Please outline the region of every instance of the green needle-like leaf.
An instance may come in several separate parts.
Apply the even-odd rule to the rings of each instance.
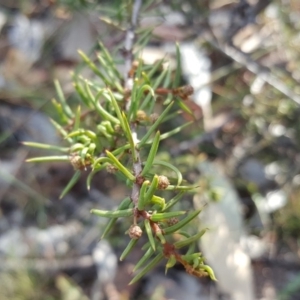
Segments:
[[[190,115],[194,117],[194,114],[193,113],[187,105],[181,100],[179,100],[178,103],[179,107],[185,112]]]
[[[166,190],[170,190],[185,191],[189,191],[200,187],[198,185],[196,186],[187,186],[169,185],[166,189]]]
[[[164,76],[165,78],[168,72],[168,69],[166,69],[164,70],[163,71],[155,81],[153,85],[153,89],[154,89],[158,88],[161,84],[164,78]]]
[[[162,86],[165,88],[168,88],[170,85],[172,79],[171,76],[172,71],[170,67],[169,66],[168,71],[163,84]]]
[[[69,139],[68,134],[64,129],[64,128],[52,119],[50,119],[50,121],[54,126],[67,141],[72,144],[73,142],[72,138],[70,138]]]
[[[131,147],[131,150],[134,163],[135,162],[137,161],[135,145],[135,143],[132,136],[130,127],[125,114],[126,113],[122,112],[122,117],[125,130],[125,133],[127,137],[129,143]]]
[[[90,155],[88,155],[89,148],[87,147],[83,148],[80,152],[81,162],[82,160],[83,165],[85,165],[85,163],[86,159],[90,157]]]
[[[150,184],[151,183],[147,180],[146,179],[143,183],[141,188],[140,191],[138,203],[138,208],[139,210],[143,210],[146,204],[146,199],[145,195],[146,197],[146,192],[147,188]]]
[[[160,240],[161,244],[165,244],[166,242],[165,238],[161,231],[157,231],[159,232],[156,232],[156,237]]]
[[[157,265],[164,257],[165,256],[161,253],[160,253],[152,259],[151,262],[148,263],[143,270],[132,279],[129,284],[130,285],[136,282],[140,279]]]
[[[118,218],[113,218],[109,220],[103,231],[101,238],[102,239],[108,234],[113,227],[117,221]],[[131,199],[128,197],[126,197],[119,205],[117,209],[118,210],[123,210],[129,208],[129,207],[132,203]]]
[[[189,191],[199,188],[199,185],[172,185],[170,184],[166,189],[166,190],[171,191]]]
[[[177,262],[175,256],[173,255],[171,255],[168,260],[165,268],[165,274],[167,274],[168,269],[173,267],[176,263]]]
[[[89,108],[92,109],[94,106],[93,100],[88,97],[87,96],[82,87],[78,82],[74,82],[73,84],[74,88],[84,104]],[[77,80],[77,78],[76,78],[73,80]]]
[[[148,75],[147,73],[149,79],[151,79],[157,71],[161,68],[162,68],[163,63],[167,60],[163,59],[165,58],[161,59],[157,62],[154,65],[148,73]]]
[[[100,64],[101,64],[100,68],[106,71],[105,72],[106,77],[109,77],[109,80],[107,79],[110,83],[110,87],[111,86],[113,85],[115,87],[116,87],[112,81],[115,75],[114,74],[112,71],[111,67],[110,69],[109,67],[103,56],[99,53],[97,53],[97,57]]]
[[[62,108],[67,117],[71,119],[72,117],[73,119],[74,115],[71,109],[67,103],[62,90],[58,80],[54,80],[54,84],[56,89],[57,95],[58,93],[58,98],[62,106]]]
[[[176,196],[166,203],[166,205],[164,209],[162,209],[162,212],[166,211],[170,209],[172,207],[182,198],[183,194],[183,192],[181,192],[176,195]]]
[[[149,220],[145,219],[144,223],[145,225],[145,229],[148,236],[149,241],[151,246],[154,251],[156,250],[155,246],[155,242],[152,232],[151,226]]]
[[[161,135],[160,140],[163,140],[172,136],[178,133],[184,128],[192,124],[194,122],[189,122],[187,123],[182,125],[168,132]]]
[[[181,184],[183,177],[182,179],[182,175],[181,173],[176,167],[169,163],[168,162],[155,160],[153,163],[155,165],[162,165],[172,170],[176,173],[177,177],[177,185],[179,186]]]
[[[114,73],[105,60],[101,55],[102,54],[98,54],[97,56],[98,60],[102,66],[103,68],[106,72],[106,80],[110,83],[109,86],[112,87],[116,88],[117,90],[121,92],[123,90],[121,85],[120,84],[118,80],[115,80],[115,75]]]
[[[93,168],[97,169],[101,166],[106,163],[108,163],[112,164],[113,162],[110,158],[106,157],[100,157],[96,159],[93,163]]]
[[[154,195],[153,195],[150,202],[151,203],[156,205],[159,206],[160,209],[158,210],[163,210],[165,207],[165,199],[161,197]]]
[[[207,230],[208,229],[204,229],[202,230],[198,233],[194,235],[193,236],[181,241],[176,242],[174,245],[176,249],[179,249],[185,246],[189,245],[194,242],[200,239]]]
[[[151,27],[143,30],[139,36],[139,38],[137,42],[136,43],[138,49],[137,52],[142,51],[149,42],[150,38],[151,38],[152,32],[155,27],[153,25],[152,29]]]
[[[201,252],[197,252],[195,253],[182,255],[182,259],[184,259],[188,264],[192,264],[195,260],[196,259],[200,260],[198,261],[203,261],[202,255]]]
[[[196,269],[200,266],[201,262],[201,261],[200,257],[198,257],[194,259],[193,262],[193,268]]]
[[[178,43],[176,43],[176,69],[175,76],[173,82],[173,88],[174,88],[178,87],[180,83],[182,70],[181,67],[181,57],[180,48]]]
[[[70,153],[72,153],[80,151],[85,147],[85,145],[81,143],[77,143],[73,144],[70,148]]]
[[[191,237],[191,235],[185,231],[181,230],[183,231],[180,231],[177,233],[187,238]]]
[[[133,270],[133,272],[134,272],[140,268],[141,266],[145,264],[145,262],[149,260],[153,254],[154,252],[153,248],[148,245],[147,249],[148,249],[142,257],[136,264]]]
[[[73,176],[67,185],[62,192],[59,198],[62,199],[71,189],[76,183],[79,179],[81,174],[80,170],[77,170],[74,174]]]
[[[93,62],[87,57],[85,53],[80,50],[78,50],[79,55],[80,55],[83,60],[96,75],[100,77],[102,81],[106,84],[109,84],[105,76]]]
[[[129,149],[130,149],[130,145],[129,144],[125,144],[125,145],[120,147],[117,149],[111,152],[116,156],[117,155],[119,155],[123,153]]]
[[[65,124],[67,124],[70,118],[67,116],[66,115],[62,107],[61,103],[59,103],[59,102],[55,100],[57,99],[53,99],[51,100],[52,104],[56,110],[59,118],[60,123]]]
[[[120,257],[120,261],[123,261],[128,255],[132,250],[134,248],[138,241],[138,239],[131,239],[130,241],[124,250]]]
[[[163,112],[155,122],[148,130],[148,131],[142,139],[138,145],[139,150],[148,140],[151,135],[157,128],[167,114],[171,108],[173,104],[173,102],[171,102],[166,108]]]
[[[109,100],[110,100],[112,105],[114,109],[121,126],[125,133],[128,133],[126,132],[127,128],[125,126],[123,117],[119,106],[115,97],[109,88],[108,90],[107,88],[107,92],[108,92],[110,97]],[[105,94],[104,95],[105,97]]]
[[[110,64],[108,64],[110,68],[114,73],[116,77],[120,80],[122,79],[122,77],[120,73],[116,67],[115,62],[114,62],[112,57],[107,49],[103,44],[102,42],[99,42],[99,44],[103,53],[103,54],[106,59],[106,61]]]
[[[137,94],[136,99],[137,97],[137,101],[140,101],[145,93],[147,91],[148,91],[151,98],[151,95],[154,99],[155,97],[155,93],[152,87],[148,84],[145,84],[139,88]],[[143,108],[142,106],[141,109]]]
[[[97,135],[94,132],[90,130],[79,129],[77,130],[72,132],[68,134],[68,138],[69,137],[86,136],[93,140],[96,140],[97,139]]]
[[[70,157],[68,156],[46,156],[44,157],[40,157],[30,158],[25,161],[28,162],[42,162],[59,161],[66,161],[70,162]]]
[[[169,218],[177,217],[183,215],[187,213],[187,211],[175,211],[173,212],[157,213],[152,214],[151,218],[150,216],[151,221],[158,222],[162,221]]]
[[[154,90],[159,87],[161,83],[166,75],[168,71],[167,69],[165,70],[164,70],[156,80],[152,87]],[[152,96],[151,94],[148,94],[145,99],[144,99],[142,104],[140,108],[141,109],[143,110],[144,109],[149,106],[147,105],[150,103],[150,108],[152,105],[152,107],[154,106],[154,102],[151,103],[150,102]],[[150,111],[152,111],[151,109]]]
[[[106,167],[107,163],[105,163],[101,165],[96,167],[97,168],[92,169],[94,170],[90,172],[87,178],[87,182],[86,180],[87,185],[87,189],[90,190],[91,184],[92,179],[95,174],[102,170]]]
[[[112,115],[105,110],[101,105],[99,101],[95,101],[97,102],[94,102],[95,108],[96,110],[103,119],[108,120],[115,124],[120,124],[120,121]]]
[[[135,176],[119,161],[112,153],[107,150],[106,153],[106,155],[110,158],[112,162],[119,170],[120,171],[130,180],[133,181],[135,181]]]
[[[144,63],[143,59],[139,58],[138,61],[138,67],[135,73],[135,77],[136,79],[140,79],[142,76],[144,80],[144,78],[143,73],[145,73],[141,71],[143,71]],[[151,83],[149,81],[145,81],[146,85],[147,84]]]
[[[118,210],[114,211],[109,211],[94,209],[93,208],[90,212],[98,216],[109,218],[130,217],[133,213],[133,209]]]
[[[86,145],[89,145],[91,141],[91,140],[88,136],[84,135],[78,135],[77,138],[78,142],[82,143]]]
[[[146,191],[145,200],[147,201],[151,200],[154,194],[157,189],[158,183],[158,177],[156,174],[153,178],[151,183],[147,192]]]
[[[97,128],[99,135],[99,136],[103,135],[107,140],[112,140],[113,136],[107,132],[107,129],[102,125],[98,125]]]
[[[181,110],[177,110],[177,111],[172,112],[168,114],[169,115],[165,117],[162,123],[164,123],[177,117],[182,114],[182,111]],[[171,102],[169,101],[169,102],[163,104],[167,105]]]
[[[194,253],[196,249],[196,243],[191,243],[188,248],[187,252],[185,253],[188,255]]]
[[[75,131],[79,129],[81,118],[81,108],[82,107],[78,106],[75,114],[75,119],[73,129],[73,131]]]
[[[199,215],[202,209],[200,209],[193,212],[186,217],[182,220],[180,221],[176,224],[172,226],[168,227],[165,229],[164,230],[164,234],[167,235],[175,232],[183,227],[190,222],[196,217]]]
[[[88,148],[88,153],[92,155],[93,155],[96,148],[96,144],[94,143],[90,143],[90,144]]]
[[[161,132],[157,131],[155,136],[153,140],[153,143],[149,152],[148,157],[148,158],[144,167],[141,174],[144,177],[151,168],[153,164],[154,159],[155,159],[159,144],[160,138],[160,133]]]
[[[217,281],[216,277],[215,276],[214,272],[211,267],[210,267],[206,265],[200,265],[200,270],[202,270],[206,271],[212,280]]]
[[[142,246],[141,250],[145,251],[147,249],[150,247],[151,249],[150,244],[150,242],[149,241],[147,242]]]
[[[110,121],[102,121],[101,123],[106,129],[108,133],[113,134],[115,133],[115,131]]]
[[[48,150],[55,150],[63,152],[69,152],[70,148],[65,147],[61,147],[53,145],[46,144],[33,142],[21,142],[23,145],[35,148],[43,149]]]

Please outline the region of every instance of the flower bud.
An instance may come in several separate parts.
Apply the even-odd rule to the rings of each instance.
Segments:
[[[150,122],[153,123],[157,120],[159,116],[158,115],[157,113],[154,113],[150,115],[149,118]]]
[[[134,224],[132,225],[131,225],[128,231],[129,237],[132,239],[139,239],[142,235],[142,228],[141,230],[140,226]]]
[[[136,117],[137,121],[143,121],[147,120],[147,115],[145,111],[144,111],[141,110],[137,111]]]
[[[109,173],[114,174],[118,171],[118,167],[117,169],[114,165],[110,164],[108,164],[106,167],[106,171]]]
[[[170,218],[167,220],[167,222],[168,226],[172,226],[178,223],[179,222],[178,218],[174,217]]]
[[[117,133],[121,133],[121,126],[118,124],[117,123],[114,127],[115,132]]]
[[[170,184],[170,183],[167,177],[163,175],[159,175],[161,176],[158,176],[158,189],[163,190],[167,188]]]
[[[141,63],[137,60],[134,60],[132,63],[132,68],[137,69],[139,67],[139,63]]]
[[[192,86],[188,85],[184,86],[177,88],[173,90],[173,95],[175,95],[181,97],[182,99],[186,99],[186,98],[194,93],[194,90]]]
[[[85,166],[83,162],[81,157],[77,154],[75,153],[70,156],[70,161],[75,170],[80,170],[84,169]]]

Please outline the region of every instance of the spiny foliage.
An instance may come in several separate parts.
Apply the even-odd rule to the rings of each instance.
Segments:
[[[111,173],[118,173],[132,190],[131,196],[124,199],[115,211],[92,209],[91,213],[109,219],[106,227],[103,231],[102,237],[106,236],[115,224],[118,218],[124,217],[132,219],[132,224],[127,232],[131,239],[119,259],[124,260],[136,245],[141,236],[145,234],[149,240],[141,247],[146,253],[135,266],[134,271],[140,270],[130,283],[136,282],[163,259],[167,259],[166,271],[177,263],[182,264],[188,273],[197,276],[208,276],[215,281],[214,273],[211,268],[205,264],[201,253],[194,253],[195,244],[206,230],[191,235],[182,228],[193,221],[201,211],[173,211],[172,209],[180,200],[185,193],[195,187],[183,185],[182,173],[169,162],[157,160],[157,152],[161,141],[177,133],[189,123],[162,134],[159,130],[160,125],[173,116],[174,111],[182,110],[191,113],[183,101],[194,92],[191,86],[177,87],[180,77],[180,53],[177,45],[177,70],[174,75],[169,68],[163,68],[165,60],[161,60],[150,66],[144,64],[142,60],[134,61],[128,75],[132,88],[124,88],[123,77],[108,50],[100,43],[100,51],[96,56],[96,62],[79,50],[80,57],[95,75],[93,80],[83,78],[79,73],[74,75],[74,88],[83,103],[75,109],[70,107],[58,82],[55,81],[58,99],[53,99],[53,104],[57,111],[59,118],[58,122],[51,120],[54,126],[69,145],[65,147],[26,142],[28,146],[51,150],[60,151],[63,155],[29,158],[28,162],[65,161],[71,163],[75,170],[74,175],[61,194],[61,198],[66,195],[78,180],[83,172],[88,172],[87,186],[89,190],[94,174],[104,169]],[[171,169],[177,177],[174,182],[162,174],[154,174],[152,168],[156,165]],[[154,111],[154,106],[158,97],[163,100],[163,112],[158,116]],[[163,197],[165,191],[173,191],[176,195],[169,200]],[[182,237],[174,242],[174,233]],[[182,254],[181,248],[186,249],[185,254]]]

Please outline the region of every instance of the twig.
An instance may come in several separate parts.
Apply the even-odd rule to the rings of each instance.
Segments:
[[[228,43],[232,45],[232,40],[235,35],[243,28],[247,26],[247,25],[255,22],[255,19],[259,13],[263,10],[270,4],[271,0],[263,0],[257,1],[257,3],[253,6],[248,3],[248,1],[244,0],[240,0],[240,1],[233,9],[230,14],[230,17],[231,23],[228,29],[225,37],[224,40],[230,42]]]
[[[133,59],[133,47],[135,39],[135,30],[137,25],[138,17],[142,2],[141,0],[135,0],[133,4],[132,14],[130,27],[127,29],[124,46],[125,54],[125,63],[124,84],[125,90],[131,91],[133,83],[133,80],[129,74],[132,67]],[[136,161],[133,162],[133,167],[134,175],[137,176],[141,173],[142,169],[142,163],[140,158],[140,154],[138,150],[135,150]],[[137,183],[133,183],[131,195],[131,199],[136,207],[138,202],[140,190],[140,185]],[[138,140],[136,129],[136,125],[132,124],[131,127],[131,131],[133,138],[135,144],[137,144]],[[127,104],[127,108],[130,107],[130,100]]]
[[[251,57],[235,47],[225,43],[219,42],[217,43],[214,39],[207,35],[205,38],[210,44],[222,52],[233,60],[239,63],[245,67],[251,72],[255,74],[283,94],[291,99],[296,103],[300,105],[300,96],[287,87],[287,85],[279,79],[274,76],[268,68],[262,66],[258,63],[254,61]]]
[[[224,41],[218,40],[207,22],[206,27],[206,34],[203,35],[204,39],[214,47],[236,62],[247,68],[251,72],[255,74],[263,80],[279,91],[283,94],[291,99],[296,103],[300,105],[300,95],[292,91],[284,82],[273,75],[270,69],[262,66],[251,58],[251,57],[236,47],[232,45],[232,39],[235,34],[248,23],[244,20],[245,22],[236,27],[232,22]],[[270,0],[263,0],[258,2],[257,4],[250,9],[249,14],[254,17],[264,9],[270,4]],[[199,28],[194,28],[198,31],[199,31]]]
[[[124,81],[124,85],[125,89],[127,89],[131,90],[132,86],[132,80],[129,76],[129,73],[131,69],[133,60],[133,48],[135,37],[135,29],[137,25],[138,16],[142,2],[141,0],[135,0],[133,6],[130,26],[127,30],[125,38],[124,46],[125,54],[125,62]]]

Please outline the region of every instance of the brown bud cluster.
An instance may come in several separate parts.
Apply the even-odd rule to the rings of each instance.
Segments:
[[[117,133],[121,133],[122,130],[120,125],[118,124],[117,123],[114,127],[115,132]]]
[[[143,176],[139,175],[137,176],[136,177],[136,183],[141,186],[145,180],[145,178]]]
[[[109,173],[114,174],[118,171],[118,167],[117,169],[114,165],[110,164],[108,164],[106,167],[106,171]]]
[[[170,226],[172,226],[178,223],[179,221],[179,219],[175,217],[171,217],[173,218],[169,218],[167,221],[167,224]]]
[[[173,95],[178,96],[183,99],[187,99],[186,98],[194,93],[194,90],[192,86],[191,85],[187,85],[185,86],[184,86],[177,88],[173,90]]]
[[[154,113],[150,115],[149,118],[150,122],[153,123],[157,120],[159,116],[158,115],[157,113]]]
[[[89,160],[83,161],[81,157],[76,153],[72,153],[70,157],[70,162],[76,171],[77,170],[82,170],[86,169],[87,166],[90,165],[90,161]]]
[[[146,112],[141,110],[137,111],[136,117],[137,121],[143,121],[147,120],[148,117],[147,116]]]
[[[158,176],[158,189],[163,190],[167,188],[170,184],[170,183],[167,177],[163,175],[159,175],[161,176]]]
[[[131,225],[128,231],[129,237],[132,239],[139,239],[142,235],[142,228],[141,230],[140,226],[134,224],[132,225]]]

